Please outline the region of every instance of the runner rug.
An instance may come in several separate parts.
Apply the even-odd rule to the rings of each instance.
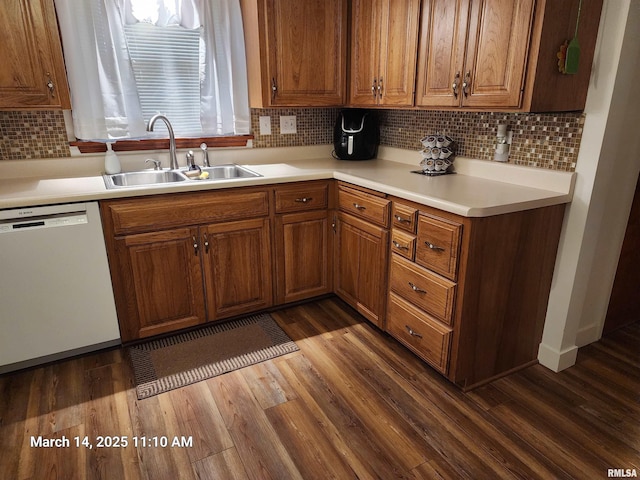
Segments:
[[[261,314],[214,325],[200,329],[163,338],[132,346],[128,348],[135,375],[137,398],[143,399],[247,366],[299,350],[297,346],[277,324],[269,314]]]

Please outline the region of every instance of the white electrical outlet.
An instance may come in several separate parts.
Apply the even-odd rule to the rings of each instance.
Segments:
[[[280,116],[280,134],[296,134],[297,132],[296,118],[295,114],[290,116]]]
[[[262,135],[271,135],[271,120],[270,116],[260,116],[259,119],[259,126],[260,130],[259,134]]]

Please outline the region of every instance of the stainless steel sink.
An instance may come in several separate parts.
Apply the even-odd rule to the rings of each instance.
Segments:
[[[208,167],[202,167],[202,172],[207,172],[209,176],[208,180],[217,180],[258,177],[263,176],[246,168],[235,164],[227,164],[223,165],[219,165]]]
[[[107,188],[136,187],[181,182],[188,181],[187,177],[179,172],[171,170],[165,170],[159,171],[153,170],[143,171],[129,172],[107,175],[103,175]]]
[[[129,187],[136,187],[153,186],[183,182],[204,182],[244,178],[260,177],[263,176],[246,168],[235,164],[228,164],[209,167],[203,167],[201,170],[208,173],[209,177],[205,179],[193,178],[187,177],[183,172],[176,170],[149,170],[103,175],[106,187],[109,189],[113,189]]]

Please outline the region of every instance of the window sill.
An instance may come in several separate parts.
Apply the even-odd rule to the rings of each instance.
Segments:
[[[176,147],[180,149],[189,148],[199,148],[200,144],[204,142],[209,148],[222,147],[245,147],[248,141],[254,139],[253,135],[238,135],[234,136],[214,137],[188,138],[176,138]],[[169,149],[169,139],[145,139],[143,140],[121,140],[113,143],[113,150],[122,152],[127,151],[135,151],[154,150]],[[70,146],[78,148],[81,153],[97,153],[106,152],[106,144],[101,142],[83,141],[70,142]]]

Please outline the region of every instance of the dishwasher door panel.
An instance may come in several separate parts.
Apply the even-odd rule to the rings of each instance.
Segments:
[[[119,331],[101,223],[97,202],[61,206],[64,211],[57,213],[55,207],[45,207],[45,215],[39,215],[38,207],[29,210],[29,218],[19,218],[19,228],[8,229],[6,219],[2,224],[4,228],[0,235],[0,372],[119,343]]]

